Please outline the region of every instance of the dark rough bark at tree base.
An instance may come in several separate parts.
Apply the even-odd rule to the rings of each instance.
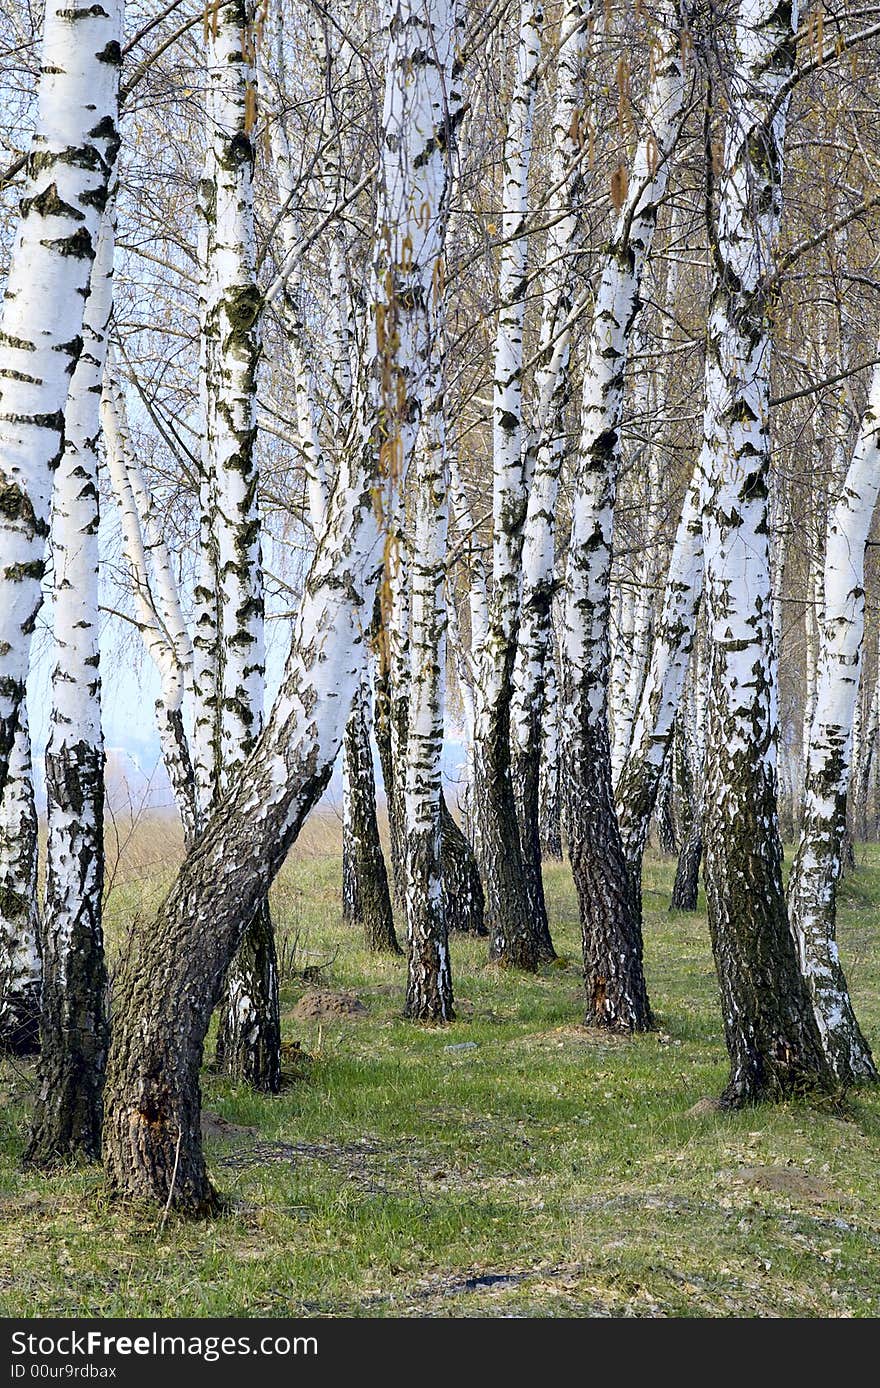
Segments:
[[[278,972],[275,939],[268,898],[264,898],[253,919],[229,968],[221,1003],[215,1056],[218,1070],[261,1091],[273,1094],[279,1092],[281,1080],[281,1040]]]
[[[558,759],[549,764],[542,748],[539,778],[539,844],[542,861],[562,861],[564,857],[564,848],[562,838],[562,798],[560,780],[560,767]]]
[[[478,862],[485,896],[485,917],[490,936],[490,960],[501,965],[535,972],[542,958],[540,922],[535,919],[526,881],[510,762],[510,696],[501,696],[490,731],[476,746],[474,810]],[[505,673],[509,688],[512,668]]]
[[[330,778],[331,765],[310,771],[311,762],[298,768],[300,788],[292,814],[289,800],[278,801],[270,748],[275,734],[270,726],[252,755],[247,776],[239,778],[195,845],[158,916],[138,942],[137,953],[127,961],[114,994],[113,1038],[105,1091],[104,1156],[110,1194],[127,1200],[166,1203],[192,1218],[216,1214],[222,1205],[206,1171],[200,1129],[201,1094],[199,1076],[209,1019],[221,990],[228,962],[241,940],[242,920],[257,909],[310,809],[318,801]],[[188,1007],[180,1008],[181,989],[187,988]]]
[[[483,936],[489,934],[484,919],[484,894],[474,851],[449,810],[444,797],[441,802],[442,874],[444,909],[448,931]]]
[[[693,751],[690,731],[687,727],[680,712],[675,732],[673,764],[676,784],[679,792],[679,818],[682,836],[670,906],[670,910],[696,911],[698,902],[699,872],[703,851],[701,815],[702,811],[695,781],[695,769],[692,761]]]
[[[377,823],[374,772],[363,690],[355,698],[346,727],[343,749],[345,764],[345,803],[343,817],[343,917],[346,922],[363,926],[366,947],[370,952],[401,954],[396,936],[388,877]]]
[[[445,915],[442,899],[425,890],[418,890],[418,886],[425,883],[436,883],[440,874],[441,846],[433,832],[422,830],[409,844],[411,881],[408,896],[408,975],[404,1016],[410,1020],[434,1023],[448,1023],[455,1019],[452,980]]]
[[[374,683],[374,730],[382,773],[389,827],[391,883],[394,899],[399,905],[405,902],[405,879],[406,875],[405,852],[406,842],[402,788],[397,782],[392,748],[390,680],[387,669],[387,653],[383,654],[381,646],[377,646],[377,671]]]
[[[610,757],[607,741],[607,724],[580,732],[581,759],[566,755],[566,787],[565,824],[569,856],[580,909],[586,997],[585,1025],[629,1033],[653,1030],[654,1026],[643,970],[641,919],[631,887],[611,791]]]
[[[671,911],[693,912],[697,910],[698,900],[699,872],[703,849],[701,832],[697,831],[690,833],[682,846],[678,859],[670,906]]]
[[[536,714],[531,720],[528,746],[524,748],[515,745],[513,749],[511,771],[514,788],[525,884],[537,942],[539,962],[551,962],[557,957],[550,932],[543,887],[539,807],[540,775],[540,719]]]
[[[671,762],[667,758],[657,795],[655,810],[655,818],[658,848],[661,854],[668,857],[677,856],[680,847],[675,817],[674,790]]]
[[[40,1048],[41,990],[39,985],[32,984],[14,994],[6,992],[0,1001],[0,1013],[2,1020],[0,1031],[0,1054],[26,1056],[38,1053]]]
[[[710,702],[709,746],[714,748],[712,771],[704,796],[705,883],[711,937],[721,993],[725,1036],[732,1070],[721,1103],[730,1109],[815,1092],[838,1093],[841,1089],[825,1056],[789,925],[782,883],[781,851],[775,816],[775,789],[765,772],[721,744],[714,692]]]
[[[102,1091],[108,1047],[107,980],[100,912],[103,877],[103,749],[84,743],[54,753],[47,750],[45,761],[47,794],[50,804],[60,805],[76,820],[72,828],[62,829],[74,851],[67,855],[65,880],[59,880],[57,867],[62,855],[57,851],[49,854],[43,944],[43,980],[38,1093],[33,1113],[31,1137],[24,1159],[28,1165],[45,1167],[75,1155],[97,1160],[101,1151]]]

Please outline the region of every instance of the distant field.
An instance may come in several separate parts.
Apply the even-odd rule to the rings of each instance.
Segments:
[[[232,1201],[229,1215],[210,1224],[191,1225],[122,1213],[106,1203],[99,1169],[83,1168],[41,1178],[19,1171],[33,1081],[31,1068],[3,1063],[0,1150],[0,1314],[78,1315],[875,1316],[880,1313],[880,1095],[862,1090],[839,1112],[796,1104],[729,1115],[690,1111],[701,1098],[718,1094],[727,1072],[705,918],[668,914],[673,864],[651,860],[646,867],[646,962],[660,1033],[627,1043],[581,1031],[576,901],[567,868],[552,865],[545,875],[559,962],[532,978],[500,973],[486,965],[484,941],[453,940],[458,1022],[446,1029],[419,1028],[400,1020],[405,964],[370,958],[340,922],[339,819],[328,813],[310,821],[275,891],[275,913],[285,960],[284,1025],[288,1045],[286,1086],[278,1099],[261,1098],[205,1070],[206,1139],[213,1179]],[[112,953],[124,948],[128,932],[148,926],[181,849],[170,821],[142,821],[121,848],[106,906]],[[880,1042],[880,848],[859,849],[860,867],[843,887],[842,948],[861,1017],[876,1050]]]

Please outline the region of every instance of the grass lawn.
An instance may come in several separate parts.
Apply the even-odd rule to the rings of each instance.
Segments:
[[[546,874],[551,924],[561,960],[530,978],[488,968],[484,941],[455,938],[452,955],[459,1020],[445,1030],[418,1027],[401,1020],[405,965],[368,956],[340,922],[338,853],[315,838],[300,845],[278,882],[274,907],[282,937],[296,941],[295,967],[326,965],[317,978],[288,973],[283,992],[285,1041],[301,1043],[305,1061],[288,1045],[288,1078],[280,1097],[262,1098],[207,1071],[203,1077],[209,1163],[215,1182],[231,1201],[229,1214],[209,1224],[188,1224],[122,1210],[107,1203],[98,1168],[67,1169],[48,1177],[21,1173],[34,1069],[4,1061],[0,1070],[0,1314],[135,1316],[288,1315],[357,1316],[875,1316],[880,1314],[880,1093],[856,1091],[842,1112],[796,1104],[728,1114],[688,1112],[702,1097],[718,1095],[727,1071],[705,917],[668,914],[673,864],[651,860],[645,867],[646,967],[660,1031],[630,1042],[580,1030],[579,938],[575,897],[567,868],[551,865]],[[880,1050],[880,848],[859,849],[860,870],[844,884],[840,943],[861,1019],[876,1050]],[[108,907],[108,928],[118,950],[134,916],[146,923],[168,873],[147,864],[141,872],[117,875]],[[303,996],[318,989],[354,994],[366,1010],[320,1017]]]

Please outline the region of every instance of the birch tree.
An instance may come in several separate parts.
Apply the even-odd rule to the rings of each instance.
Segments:
[[[502,234],[498,286],[499,310],[494,359],[493,408],[493,531],[492,590],[483,645],[477,656],[478,672],[475,707],[475,841],[484,885],[491,957],[500,963],[534,971],[540,959],[554,957],[545,922],[534,919],[526,883],[511,773],[510,700],[520,596],[522,532],[527,496],[527,481],[524,471],[522,402],[523,336],[533,104],[539,76],[543,11],[533,0],[524,0],[520,7],[515,76],[503,153]]]
[[[569,547],[566,566],[562,658],[563,680],[562,711],[566,837],[580,905],[584,954],[588,1024],[628,1032],[651,1028],[652,1022],[643,972],[640,917],[629,879],[612,796],[607,700],[612,536],[625,367],[638,308],[641,279],[654,234],[659,203],[665,190],[685,96],[686,12],[671,4],[664,6],[646,99],[643,127],[624,199],[604,261],[596,299],[584,378]]]
[[[734,72],[718,196],[717,229],[712,231],[713,282],[708,323],[703,501],[703,534],[711,652],[704,815],[707,903],[732,1072],[722,1100],[731,1107],[833,1083],[833,1072],[825,1058],[788,923],[783,889],[776,798],[777,723],[768,532],[770,330],[764,284],[772,272],[781,211],[783,154],[787,109],[786,80],[792,74],[797,12],[772,0],[742,0],[737,19]]]
[[[697,612],[702,589],[702,532],[699,500],[702,470],[699,464],[687,491],[668,569],[662,609],[656,625],[649,666],[633,730],[630,748],[616,787],[616,807],[622,842],[633,892],[641,895],[641,864],[650,821],[672,739],[696,627]]]
[[[814,705],[809,734],[801,833],[788,887],[788,903],[802,971],[808,983],[815,1017],[826,1055],[838,1078],[845,1084],[878,1077],[873,1058],[855,1017],[836,942],[836,893],[845,836],[854,719],[862,661],[865,596],[865,548],[880,489],[880,369],[875,369],[867,407],[853,456],[828,523],[825,551],[822,611]]]
[[[140,939],[137,952],[123,962],[114,1005],[114,1025],[105,1091],[104,1151],[110,1189],[121,1197],[166,1203],[189,1214],[205,1214],[217,1208],[217,1198],[208,1177],[201,1145],[199,1072],[211,1013],[218,1000],[226,971],[254,910],[262,899],[308,814],[327,785],[363,665],[362,643],[375,597],[383,550],[377,514],[380,483],[371,432],[373,412],[362,406],[360,434],[349,441],[329,505],[327,522],[308,576],[281,687],[265,727],[182,868],[151,930]],[[181,1013],[177,999],[187,996],[188,1007]]]
[[[220,780],[214,795],[221,795],[230,776],[252,749],[262,724],[265,675],[264,601],[260,537],[259,482],[255,456],[257,374],[260,350],[259,325],[261,298],[256,281],[253,201],[254,131],[256,109],[254,11],[250,0],[223,0],[207,14],[208,119],[213,180],[207,210],[205,331],[211,359],[207,372],[208,486],[212,489],[213,522],[208,543],[216,563],[218,706],[216,763]],[[280,1027],[274,935],[267,898],[255,913],[230,971],[218,1025],[217,1064],[223,1069],[271,1092],[280,1084]]]
[[[100,406],[112,293],[115,217],[111,199],[104,214],[83,322],[83,346],[72,377],[65,418],[65,446],[55,477],[52,526],[54,640],[57,654],[52,676],[50,731],[45,753],[47,804],[46,892],[42,940],[43,971],[39,1084],[26,1160],[35,1165],[48,1165],[60,1156],[100,1156],[101,1098],[108,1040],[107,983],[102,925],[104,790],[104,750],[101,721],[98,589],[99,550],[98,443],[101,429]]]
[[[38,824],[34,793],[31,748],[25,706],[23,702],[19,707],[18,725],[10,759],[6,787],[0,799],[0,1050],[14,1054],[28,1054],[38,1049],[42,968],[41,964],[37,874]]]
[[[17,234],[11,257],[0,325],[0,547],[4,559],[0,574],[0,795],[4,786],[28,669],[31,635],[40,604],[46,540],[49,532],[52,474],[61,456],[65,407],[71,375],[81,350],[83,312],[109,180],[118,148],[117,115],[123,0],[70,9],[65,0],[46,0],[38,107]]]
[[[401,953],[396,935],[387,873],[377,823],[373,761],[368,717],[369,699],[366,683],[363,679],[355,696],[346,726],[343,749],[343,916],[349,923],[362,925],[366,947],[372,952]]]
[[[531,912],[544,943],[543,954],[552,952],[541,878],[540,803],[541,730],[545,719],[547,651],[552,637],[551,611],[555,585],[555,514],[566,439],[563,421],[571,394],[570,369],[572,322],[578,268],[575,260],[579,239],[579,206],[584,194],[585,61],[592,6],[580,0],[569,0],[563,10],[556,60],[556,91],[552,129],[553,145],[549,175],[551,192],[546,215],[551,223],[547,238],[541,324],[535,387],[537,413],[528,447],[535,455],[522,540],[522,600],[513,678],[512,723],[512,772],[516,793],[524,875],[529,888]]]

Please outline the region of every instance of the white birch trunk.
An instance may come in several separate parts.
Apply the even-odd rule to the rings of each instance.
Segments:
[[[664,765],[668,756],[696,630],[697,615],[702,589],[703,566],[700,498],[702,463],[698,463],[685,498],[669,565],[662,608],[656,624],[650,664],[633,729],[631,745],[616,788],[617,813],[623,845],[634,891],[640,891],[642,857]]]
[[[167,549],[160,535],[151,500],[134,455],[130,437],[124,393],[111,369],[106,375],[102,403],[102,419],[107,465],[111,486],[120,515],[123,554],[135,610],[135,618],[146,649],[160,677],[160,693],[154,710],[163,760],[181,820],[187,850],[193,846],[199,833],[201,814],[184,718],[185,695],[192,691],[193,654]]]
[[[565,758],[566,836],[580,902],[586,975],[587,1023],[628,1031],[652,1025],[643,975],[638,905],[630,888],[613,802],[607,708],[612,531],[619,458],[619,440],[625,371],[639,305],[640,286],[677,137],[685,89],[682,31],[686,21],[680,7],[670,3],[662,7],[660,32],[645,102],[643,127],[630,174],[627,195],[614,230],[599,283],[585,369],[571,532],[566,569],[562,654],[562,743]]]
[[[101,430],[100,404],[112,300],[115,217],[111,200],[102,221],[83,322],[83,346],[71,382],[65,418],[65,446],[55,479],[52,522],[54,639],[57,655],[52,674],[52,710],[45,756],[47,803],[46,889],[43,929],[43,992],[39,1086],[27,1159],[33,1164],[48,1165],[60,1155],[100,1155],[101,1096],[108,1041],[106,974],[102,926],[104,771],[99,660],[98,551],[99,507],[97,446]]]
[[[0,1051],[16,1054],[29,1054],[38,1048],[42,969],[41,964],[37,869],[38,847],[38,823],[35,803],[30,742],[25,702],[19,706],[18,725],[10,759],[7,782],[0,800]]]
[[[555,517],[561,468],[566,446],[563,423],[570,396],[571,317],[578,278],[579,210],[584,194],[583,145],[586,49],[592,4],[583,0],[567,0],[562,13],[559,44],[555,58],[557,81],[552,130],[553,142],[549,175],[551,190],[546,216],[553,222],[547,237],[538,369],[535,382],[536,414],[527,446],[535,455],[528,498],[522,544],[522,598],[513,677],[514,684],[511,711],[512,771],[515,786],[524,871],[530,888],[532,911],[549,940],[541,874],[540,797],[541,729],[545,711],[547,651],[552,637],[551,609],[555,584]]]
[[[260,345],[261,296],[257,285],[253,198],[254,130],[256,111],[254,10],[251,0],[222,0],[207,14],[208,136],[213,143],[214,199],[208,237],[206,333],[213,360],[208,376],[208,457],[213,495],[218,588],[219,688],[219,796],[253,747],[263,725],[265,676],[265,643],[259,483],[256,455],[256,395]],[[217,1066],[272,1093],[280,1085],[280,1027],[274,935],[267,900],[260,904],[229,972],[218,1028]]]
[[[12,252],[0,324],[0,728],[0,794],[4,784],[28,667],[31,635],[41,599],[45,544],[49,531],[52,473],[61,455],[65,407],[71,375],[81,349],[83,312],[107,189],[118,146],[117,116],[122,0],[71,8],[66,0],[46,0],[38,106],[18,229]]]
[[[712,244],[714,273],[707,341],[703,516],[706,587],[712,649],[704,811],[707,901],[732,1072],[722,1102],[736,1106],[831,1082],[787,920],[783,890],[776,792],[778,717],[772,627],[768,504],[770,327],[761,286],[772,273],[782,204],[782,167],[787,109],[783,88],[794,61],[796,12],[774,0],[741,0],[736,31],[736,69],[732,83],[717,228]]]
[[[510,705],[520,601],[522,534],[527,499],[522,410],[523,338],[528,240],[527,227],[534,99],[539,75],[543,11],[533,0],[521,0],[515,76],[502,161],[503,174],[500,259],[498,286],[499,310],[494,360],[493,411],[493,539],[492,584],[485,640],[476,656],[475,743],[475,840],[484,884],[491,957],[501,963],[534,970],[540,958],[554,957],[545,922],[535,921],[526,881],[510,766]]]
[[[789,884],[789,910],[802,968],[809,988],[824,1048],[838,1078],[845,1083],[878,1078],[872,1055],[855,1018],[836,942],[836,888],[841,873],[854,720],[857,706],[864,634],[865,549],[880,489],[880,369],[875,368],[869,399],[853,457],[828,524],[825,552],[822,612],[814,708],[807,750],[802,828]]]

